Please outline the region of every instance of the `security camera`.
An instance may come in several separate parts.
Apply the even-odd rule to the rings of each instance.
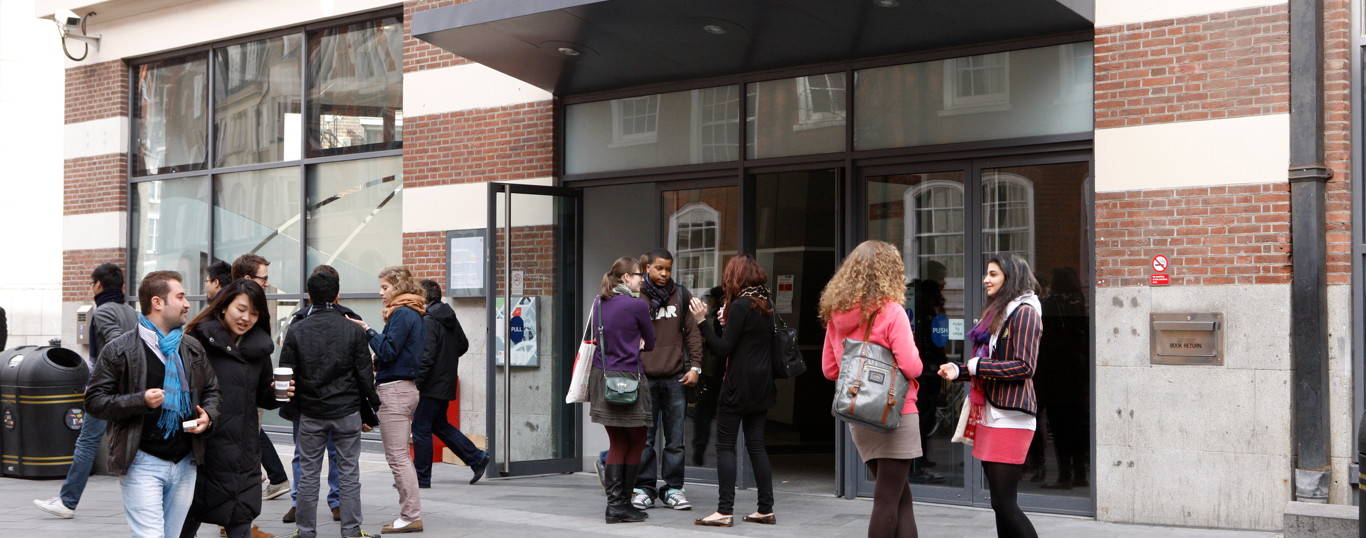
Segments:
[[[60,9],[55,12],[54,18],[58,24],[68,30],[76,28],[80,26],[82,18],[81,16],[68,9]]]
[[[68,9],[60,9],[55,11],[53,17],[62,46],[64,52],[69,59],[79,62],[87,57],[90,45],[94,45],[97,51],[99,49],[100,35],[86,35],[85,25],[90,17],[94,16],[96,12],[89,12],[83,17]],[[67,39],[79,41],[85,43],[85,52],[78,58],[72,55],[67,49]]]

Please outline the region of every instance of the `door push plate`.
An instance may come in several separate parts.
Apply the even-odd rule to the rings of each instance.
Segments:
[[[1224,342],[1223,335],[1223,313],[1152,313],[1150,317],[1150,364],[1178,365],[1223,365]]]

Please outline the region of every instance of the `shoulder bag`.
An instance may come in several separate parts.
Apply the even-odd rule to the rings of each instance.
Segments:
[[[803,374],[806,370],[806,365],[797,343],[798,329],[788,328],[776,310],[771,314],[773,318],[772,329],[772,347],[773,351],[772,366],[775,377],[780,378],[795,378]]]
[[[590,310],[589,319],[586,324],[581,342],[576,355],[569,387],[565,399],[566,404],[590,402],[590,393],[588,387],[589,376],[591,375],[592,361],[597,349],[597,342],[593,337],[593,322],[599,310],[599,303],[596,298]],[[601,324],[599,320],[599,333]]]
[[[840,361],[840,370],[832,405],[832,414],[846,421],[884,432],[895,430],[899,425],[909,383],[897,366],[892,351],[885,347],[868,342],[871,326],[866,331],[862,341],[850,339],[844,339],[844,352]]]

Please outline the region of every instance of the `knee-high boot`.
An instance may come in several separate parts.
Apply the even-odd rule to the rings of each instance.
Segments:
[[[607,503],[605,518],[606,523],[624,523],[645,521],[644,515],[638,511],[633,509],[629,502],[630,490],[626,488],[626,466],[622,464],[606,464],[605,469]]]

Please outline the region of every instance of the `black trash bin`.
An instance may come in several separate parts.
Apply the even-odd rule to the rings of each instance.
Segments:
[[[83,406],[85,386],[90,374],[83,359],[76,351],[56,346],[22,346],[0,353],[0,468],[4,476],[24,478],[59,478],[65,476],[73,459],[74,445],[85,417]]]

